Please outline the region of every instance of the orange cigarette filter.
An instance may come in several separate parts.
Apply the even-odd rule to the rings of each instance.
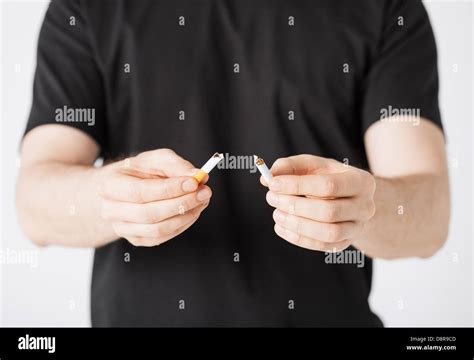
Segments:
[[[201,183],[205,178],[219,162],[223,160],[224,156],[222,153],[215,153],[204,165],[193,177],[199,182],[197,183]]]

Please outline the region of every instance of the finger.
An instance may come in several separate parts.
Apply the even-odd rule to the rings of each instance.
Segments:
[[[102,203],[101,212],[103,219],[110,221],[122,221],[134,223],[139,223],[150,224],[157,223],[173,216],[185,214],[203,203],[208,201],[212,195],[210,188],[206,186],[200,186],[199,191],[194,193],[187,194],[177,198],[169,199],[142,204],[105,200]]]
[[[259,178],[261,184],[266,187],[268,187],[268,185],[266,181],[263,177],[264,176],[260,176],[260,180]]]
[[[160,200],[176,198],[195,191],[198,187],[197,181],[191,177],[177,177],[157,179],[144,179],[122,174],[115,174],[99,189],[100,195],[108,199],[119,201],[135,203],[146,203]]]
[[[133,157],[123,160],[122,165],[124,169],[131,169],[143,173],[156,175],[166,177],[182,176],[187,174],[195,168],[191,163],[178,155],[172,149],[159,149],[145,152]]]
[[[361,231],[361,227],[359,223],[353,222],[327,223],[323,223],[311,220],[286,213],[280,210],[276,209],[273,214],[273,218],[276,224],[302,236],[328,243],[334,243],[353,238],[355,236]]]
[[[178,229],[194,221],[207,206],[209,203],[205,203],[183,215],[177,215],[156,224],[143,224],[120,222],[113,223],[113,227],[116,233],[122,237],[126,238],[131,237],[154,238],[159,239],[164,238],[172,234]]]
[[[199,216],[198,215],[195,219],[184,225],[179,228],[172,233],[166,236],[158,238],[154,237],[131,237],[125,238],[131,243],[135,246],[150,247],[157,246],[162,244],[176,237],[185,231],[189,228],[198,220]]]
[[[365,187],[361,174],[357,171],[349,170],[345,172],[329,174],[307,175],[283,175],[274,177],[269,186],[270,190],[274,192],[291,195],[302,195],[326,198],[343,197],[353,196],[363,192]]]
[[[185,175],[190,176],[194,177],[200,170],[201,169],[194,169]],[[198,183],[201,184],[206,184],[208,182],[209,178],[209,174],[205,174],[204,178]]]
[[[282,158],[277,159],[271,167],[271,171],[274,176],[287,175],[305,175],[315,171],[321,172],[328,171],[333,168],[338,162],[332,159],[325,158],[306,154],[291,156],[290,157]]]
[[[283,239],[294,245],[311,250],[317,251],[330,252],[336,252],[341,251],[345,249],[350,246],[351,242],[348,240],[341,241],[336,243],[327,243],[299,235],[291,231],[284,228],[277,224],[275,224],[274,230],[277,235]]]
[[[347,221],[368,220],[373,214],[373,204],[369,202],[365,204],[362,199],[354,198],[326,199],[310,198],[297,196],[277,194],[273,192],[269,191],[266,197],[268,204],[291,215],[308,218],[316,221],[330,223]]]

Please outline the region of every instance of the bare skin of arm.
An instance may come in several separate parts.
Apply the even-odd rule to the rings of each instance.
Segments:
[[[93,165],[100,148],[90,137],[75,129],[60,125],[44,125],[32,130],[23,140],[21,151],[21,168],[17,185],[17,206],[20,223],[27,236],[38,245],[57,245],[77,247],[101,247],[123,236],[136,246],[155,246],[178,235],[192,225],[207,206],[212,194],[207,186],[198,184],[190,175],[196,171],[192,165],[169,149],[161,149],[144,153],[97,169]]]
[[[439,249],[446,239],[449,220],[449,189],[443,136],[440,130],[430,122],[422,120],[419,126],[390,122],[374,124],[366,133],[365,142],[372,174],[331,160],[307,155],[277,160],[272,168],[276,182],[270,184],[268,202],[275,207],[275,231],[282,238],[296,245],[319,251],[341,250],[352,244],[370,256],[389,259],[408,257],[429,257]],[[54,244],[70,246],[93,247],[104,245],[122,236],[137,246],[153,246],[173,238],[193,224],[208,203],[211,192],[205,185],[183,191],[183,183],[190,179],[185,173],[194,171],[192,165],[167,149],[141,154],[129,161],[129,167],[124,171],[124,163],[120,162],[98,169],[91,166],[98,153],[98,147],[90,138],[76,130],[57,125],[47,125],[33,130],[24,140],[22,148],[22,167],[18,183],[17,200],[20,221],[27,235],[36,243],[42,245]],[[175,212],[184,205],[189,216],[180,218]],[[176,174],[165,174],[168,168],[177,169]],[[204,196],[198,199],[198,192]]]
[[[375,200],[377,211],[354,244],[369,256],[390,259],[414,256],[424,258],[432,256],[441,248],[447,238],[450,218],[450,199],[448,173],[444,137],[440,129],[429,121],[421,121],[419,126],[414,126],[410,123],[375,123],[366,133],[365,139],[366,149],[372,173],[376,179]]]
[[[447,237],[450,211],[450,201],[444,139],[440,129],[427,120],[422,119],[417,127],[411,122],[377,122],[368,129],[365,136],[365,142],[371,173],[332,160],[310,155],[303,155],[278,159],[271,169],[274,176],[267,195],[267,202],[276,209],[274,213],[275,231],[278,236],[298,246],[318,251],[339,251],[353,245],[371,257],[389,259],[412,257],[429,258],[443,245]]]

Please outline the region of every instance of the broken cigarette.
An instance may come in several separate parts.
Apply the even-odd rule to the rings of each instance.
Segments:
[[[193,177],[199,182],[197,183],[201,183],[203,180],[212,170],[220,161],[224,159],[224,155],[221,153],[215,153],[204,165]]]
[[[268,185],[271,181],[273,178],[273,177],[270,171],[262,158],[261,158],[256,155],[254,155],[254,162],[258,169],[261,174],[265,180],[267,184]]]

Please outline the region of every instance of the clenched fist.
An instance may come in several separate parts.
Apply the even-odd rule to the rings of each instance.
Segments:
[[[310,155],[299,155],[280,159],[273,164],[271,171],[274,177],[269,186],[267,201],[272,207],[276,208],[273,214],[276,234],[294,245],[313,250],[328,252],[344,250],[361,231],[366,223],[375,213],[374,195],[376,182],[373,176],[369,173],[360,169],[343,164],[334,160]],[[261,182],[266,185],[263,178]]]
[[[192,175],[198,172],[191,163],[178,156],[174,151],[167,149],[152,150],[104,167],[100,177],[99,193],[102,199],[101,203],[101,214],[104,219],[110,222],[118,237],[123,237],[136,246],[156,246],[175,237],[183,232],[196,222],[202,211],[208,206],[212,193],[209,187],[205,185],[199,185]]]

